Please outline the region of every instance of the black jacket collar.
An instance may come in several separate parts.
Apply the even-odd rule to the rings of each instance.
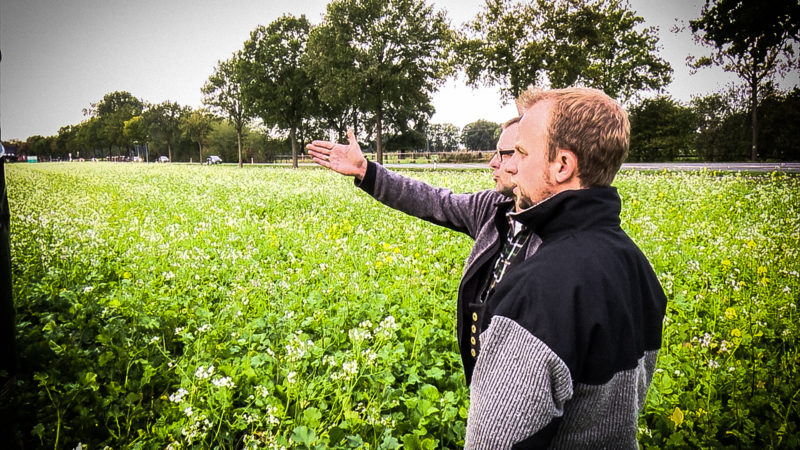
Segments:
[[[600,227],[620,227],[620,221],[621,201],[616,188],[609,186],[564,191],[555,195],[528,209],[513,214],[515,218],[529,227],[543,239],[562,232],[571,232]]]

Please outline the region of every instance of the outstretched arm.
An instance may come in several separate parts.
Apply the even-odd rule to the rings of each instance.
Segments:
[[[314,162],[320,165],[343,175],[350,175],[362,180],[367,170],[367,160],[363,155],[356,139],[352,128],[349,128],[347,134],[349,143],[347,145],[334,143],[329,141],[320,141],[316,140],[306,146]]]

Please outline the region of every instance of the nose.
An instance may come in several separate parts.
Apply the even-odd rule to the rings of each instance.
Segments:
[[[509,173],[515,174],[517,171],[517,167],[518,157],[516,151],[511,157],[505,160],[502,166],[503,170]]]
[[[500,162],[496,152],[495,152],[489,162],[489,166],[494,169],[498,169],[500,166]]]

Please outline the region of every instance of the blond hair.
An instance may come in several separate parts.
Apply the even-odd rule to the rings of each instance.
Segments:
[[[558,149],[569,150],[576,155],[578,162],[578,174],[582,187],[603,186],[610,185],[628,153],[630,137],[630,125],[627,113],[619,103],[600,90],[588,88],[572,88],[544,90],[530,87],[517,98],[517,106],[526,110],[541,101],[553,101],[548,126],[548,160],[553,161]]]

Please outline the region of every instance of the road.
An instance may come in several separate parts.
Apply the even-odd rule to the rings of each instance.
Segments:
[[[622,165],[622,169],[661,171],[665,169],[669,171],[697,171],[705,169],[710,171],[731,172],[769,172],[800,173],[800,163],[751,163],[745,162],[735,163],[626,163]],[[402,164],[386,164],[386,167],[395,169],[406,168],[435,169],[488,169],[487,164],[455,164],[451,163],[429,164],[419,164],[406,163]]]

